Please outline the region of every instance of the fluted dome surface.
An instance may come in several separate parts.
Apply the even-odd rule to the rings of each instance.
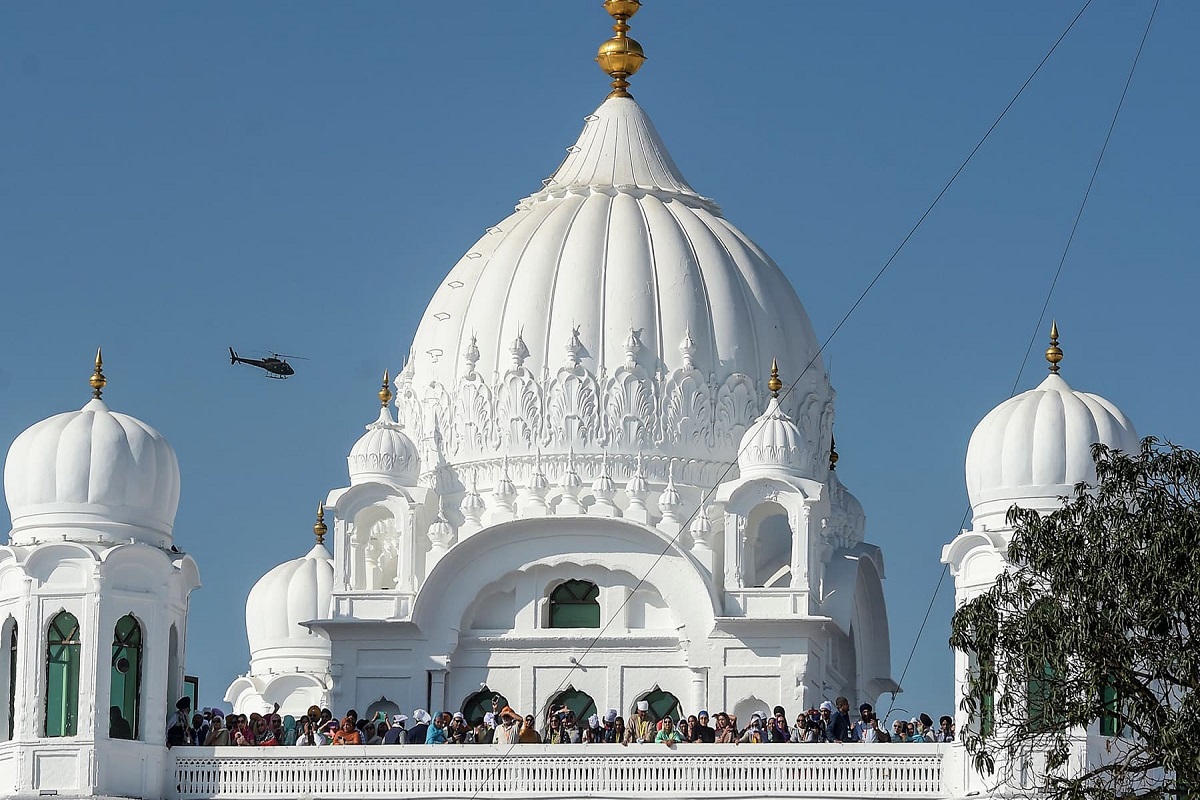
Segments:
[[[379,482],[400,485],[415,485],[419,471],[419,460],[416,446],[392,418],[387,408],[382,408],[378,420],[366,426],[366,432],[353,446],[347,458],[351,486],[369,482]]]
[[[246,626],[250,649],[253,672],[261,672],[279,659],[285,665],[300,663],[295,660],[308,657],[318,661],[329,658],[330,644],[328,639],[311,631],[299,623],[326,617],[330,611],[333,581],[333,559],[323,545],[317,543],[305,556],[288,561],[275,567],[258,580],[250,591],[246,606]]]
[[[629,455],[667,444],[671,455],[726,462],[733,460],[738,440],[762,404],[761,377],[775,355],[806,365],[819,348],[807,315],[791,284],[770,257],[722,216],[717,204],[697,193],[682,176],[648,117],[632,98],[609,98],[589,117],[578,140],[544,188],[521,201],[513,214],[488,230],[451,271],[435,293],[416,332],[399,400],[402,421],[419,444],[435,424],[450,463],[539,449],[548,454],[609,451]],[[816,443],[832,394],[819,358],[788,404],[812,411],[805,432]]]
[[[158,431],[134,417],[111,411],[101,399],[93,399],[81,409],[56,415],[29,427],[17,438],[8,452],[4,473],[5,496],[12,516],[14,542],[44,526],[133,526],[119,534],[162,544],[169,540],[179,502],[180,476],[177,458],[172,447]]]
[[[766,410],[744,434],[739,448],[738,465],[742,477],[751,477],[765,473],[782,473],[800,477],[814,477],[805,473],[806,459],[803,438],[795,423],[781,410],[778,398],[773,396]]]
[[[1014,504],[1047,512],[1060,507],[1059,497],[1070,495],[1076,483],[1096,481],[1091,445],[1098,443],[1135,453],[1141,444],[1132,422],[1112,403],[1097,395],[1074,391],[1059,374],[1050,374],[1038,387],[1006,400],[986,415],[971,435],[965,466],[967,486],[976,521],[986,520],[995,527],[1001,525],[1009,507]]]

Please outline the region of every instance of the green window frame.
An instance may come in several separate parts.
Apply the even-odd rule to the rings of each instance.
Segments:
[[[141,626],[133,615],[129,614],[119,619],[114,627],[114,638],[112,643],[110,689],[110,723],[109,734],[111,738],[130,739],[140,739],[140,700],[142,676],[143,646]]]
[[[1099,727],[1101,736],[1117,737],[1123,735],[1123,727],[1120,722],[1119,711],[1120,698],[1116,689],[1110,681],[1106,679],[1101,689],[1100,697],[1101,703],[1101,710],[1099,722]]]
[[[669,715],[677,722],[682,714],[682,708],[678,698],[671,693],[657,687],[637,699],[646,701],[649,705],[648,716],[656,722]],[[636,702],[630,711],[631,715],[636,713]]]
[[[64,737],[77,735],[81,637],[79,624],[75,616],[63,610],[51,620],[48,629],[46,655],[46,680],[45,733],[46,737]]]
[[[600,628],[600,606],[598,601],[599,589],[593,582],[575,579],[566,581],[555,588],[550,595],[549,628]]]
[[[9,658],[8,712],[8,740],[12,741],[15,731],[15,722],[17,709],[16,700],[18,657],[19,652],[18,645],[18,623],[14,620],[10,631],[9,642],[10,647]]]
[[[495,710],[497,714],[505,707],[509,705],[507,698],[498,692],[490,689],[485,686],[481,690],[470,695],[463,702],[461,710],[465,719],[473,725],[483,721],[485,714],[493,712],[492,698],[496,698]]]
[[[565,705],[572,711],[578,724],[582,727],[591,715],[598,713],[596,704],[591,696],[583,692],[570,687],[559,694],[549,703],[551,708]]]
[[[1055,671],[1048,661],[1043,663],[1042,672],[1042,677],[1032,677],[1027,681],[1026,708],[1030,730],[1035,733],[1047,732],[1060,725],[1047,709],[1053,695],[1055,682],[1057,678]]]

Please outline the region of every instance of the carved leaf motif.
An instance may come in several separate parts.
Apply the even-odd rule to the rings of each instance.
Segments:
[[[678,370],[671,376],[664,389],[661,416],[661,441],[670,445],[711,445],[713,429],[712,403],[708,384],[701,372],[694,370]]]
[[[479,453],[486,450],[493,440],[494,423],[491,391],[486,384],[476,375],[464,381],[460,386],[455,418],[455,437],[460,443],[461,451],[468,453]]]
[[[529,450],[538,439],[543,426],[542,411],[542,399],[538,385],[525,369],[507,372],[498,389],[497,421],[502,443],[505,447]]]
[[[593,376],[584,367],[562,368],[549,388],[547,404],[547,443],[583,446],[596,440],[599,435],[599,388]]]
[[[633,449],[650,445],[652,438],[652,433],[656,426],[655,399],[653,386],[640,369],[629,370],[623,368],[617,370],[608,385],[606,393],[606,414],[610,437],[610,445],[618,448]]]
[[[718,389],[716,404],[715,440],[717,447],[737,448],[746,430],[760,412],[758,399],[753,382],[748,376],[740,373],[734,373]]]
[[[400,390],[397,400],[397,406],[399,421],[405,428],[406,432],[413,441],[420,441],[424,433],[422,406],[421,402],[415,391],[410,386]]]

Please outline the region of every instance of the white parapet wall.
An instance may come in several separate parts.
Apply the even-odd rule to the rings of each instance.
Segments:
[[[635,745],[517,745],[365,746],[306,748],[176,748],[170,751],[174,770],[169,797],[173,800],[288,798],[335,800],[342,798],[623,798],[900,798],[907,800],[943,798],[942,763],[945,746],[929,744],[822,745]]]

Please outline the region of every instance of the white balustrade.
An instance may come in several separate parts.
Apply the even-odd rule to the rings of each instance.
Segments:
[[[361,746],[306,748],[172,748],[176,800],[287,798],[334,800],[341,798],[646,798],[903,798],[909,800],[945,797],[942,782],[943,746],[928,744],[875,744],[871,745],[639,745],[521,745]]]

